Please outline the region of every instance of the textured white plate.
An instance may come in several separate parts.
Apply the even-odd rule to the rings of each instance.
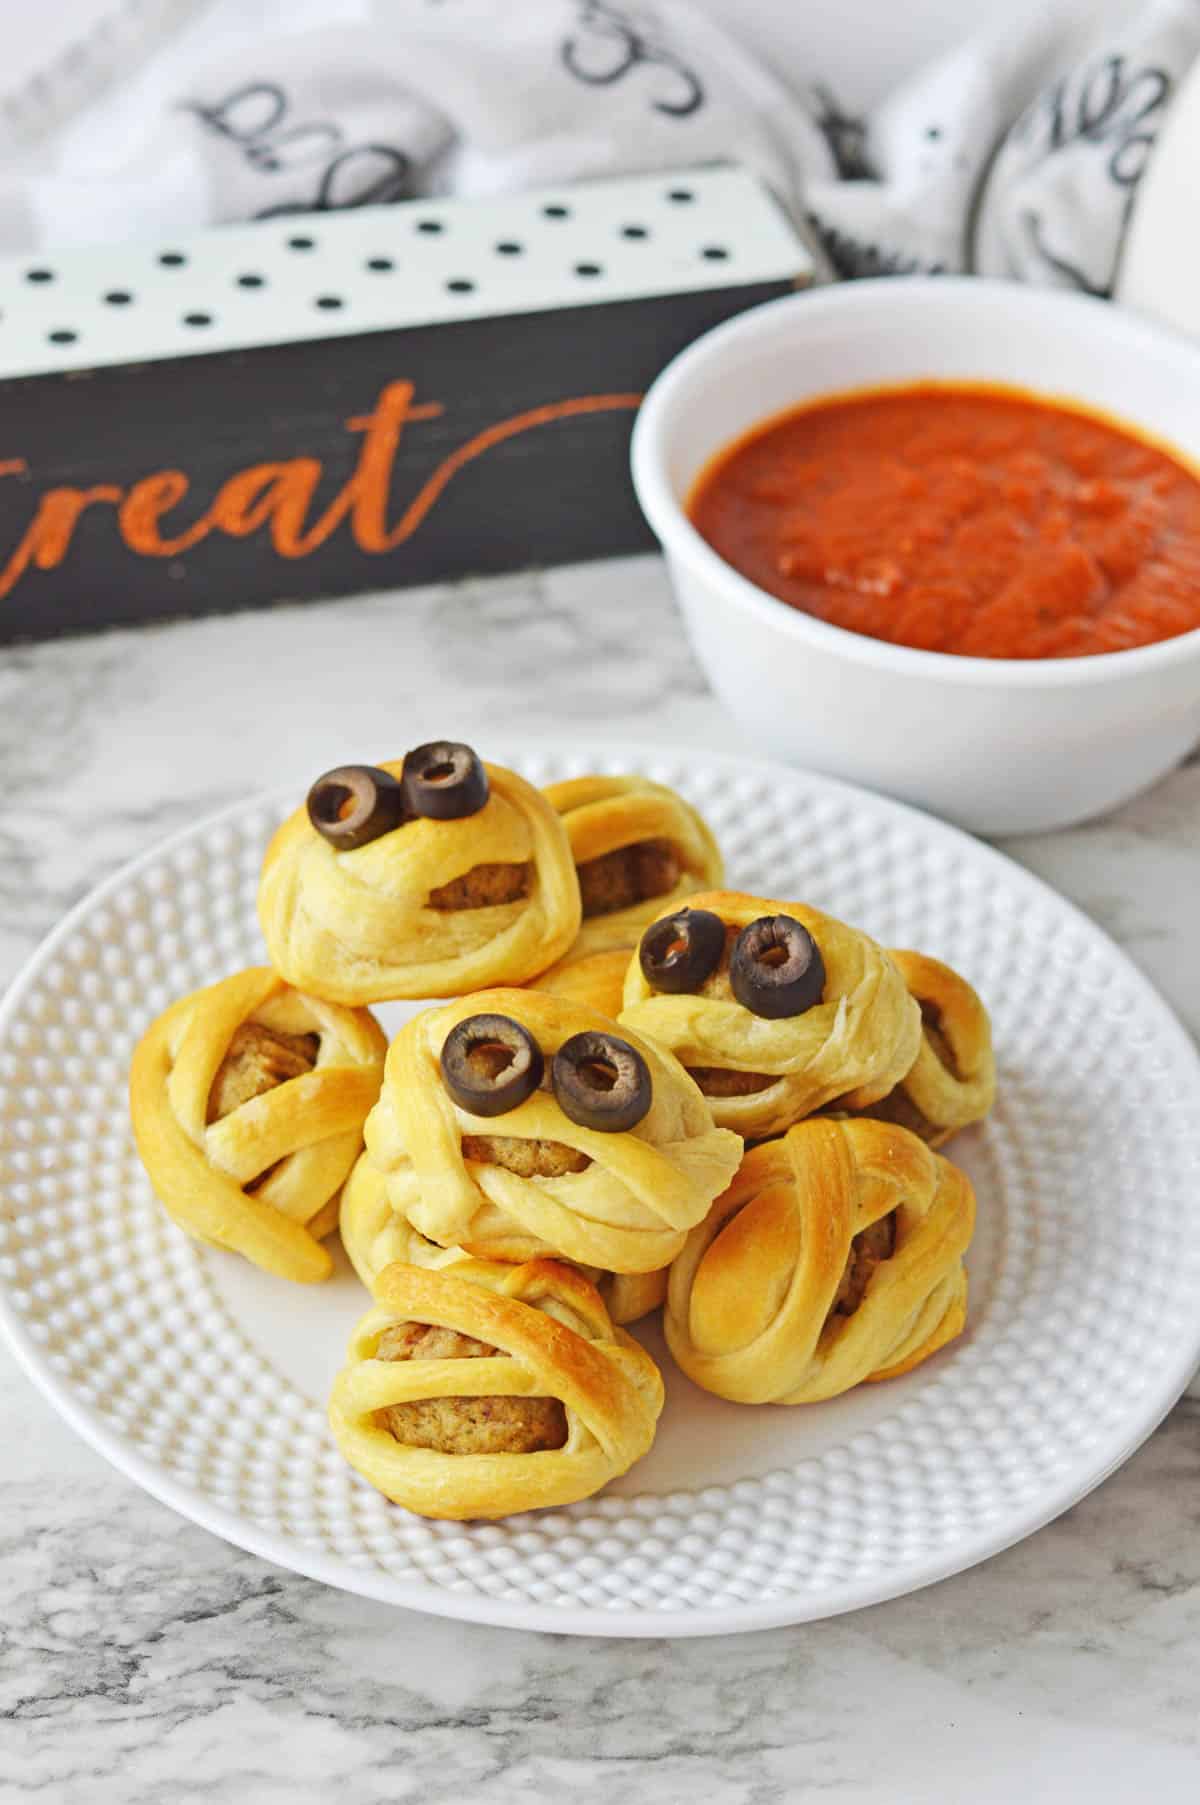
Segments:
[[[981,988],[994,1013],[1002,1075],[994,1120],[955,1143],[980,1192],[968,1336],[914,1374],[814,1408],[749,1410],[704,1396],[672,1368],[656,1330],[645,1338],[666,1369],[668,1404],[655,1449],[628,1477],[596,1500],[495,1525],[430,1524],[388,1504],[344,1467],[325,1428],[324,1396],[365,1296],[346,1268],[325,1288],[294,1288],[187,1240],[156,1206],[126,1125],[125,1074],[131,1047],[148,1020],[178,994],[263,957],[253,909],[258,864],[269,829],[296,797],[248,803],[177,838],[105,884],[52,934],[0,1010],[0,1318],[25,1368],[79,1433],[146,1489],[211,1530],[284,1566],[377,1598],[463,1618],[581,1633],[699,1635],[815,1618],[894,1596],[957,1571],[1027,1534],[1078,1499],[1132,1452],[1177,1397],[1200,1356],[1200,1063],[1182,1028],[1118,950],[1070,906],[997,854],[918,814],[827,780],[762,765],[607,747],[570,755],[489,748],[539,782],[589,769],[641,769],[686,791],[713,821],[735,884],[832,908],[892,944],[914,944],[952,960]]]

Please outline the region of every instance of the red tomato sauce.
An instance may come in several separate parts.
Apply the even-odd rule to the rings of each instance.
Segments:
[[[1039,659],[1108,653],[1167,639],[1200,626],[1200,480],[1166,451],[1101,418],[1004,387],[930,384],[829,398],[769,421],[720,453],[699,476],[687,505],[692,521],[709,544],[738,571],[786,604],[850,631],[907,646],[986,658]]]

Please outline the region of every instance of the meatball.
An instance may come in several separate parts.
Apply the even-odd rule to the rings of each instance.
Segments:
[[[927,1001],[920,1001],[924,1038],[940,1062],[951,1075],[961,1081],[963,1076],[957,1057],[944,1031],[942,1013],[936,1005]]]
[[[380,1422],[399,1442],[447,1454],[531,1453],[562,1448],[568,1437],[566,1410],[558,1398],[512,1396],[432,1397],[393,1405],[378,1412]],[[391,1326],[380,1335],[375,1358],[386,1361],[504,1357],[502,1350],[445,1327],[408,1322]]]
[[[320,1043],[318,1034],[291,1035],[268,1029],[255,1021],[246,1021],[238,1027],[210,1088],[206,1118],[209,1124],[224,1117],[244,1103],[272,1089],[281,1083],[310,1071],[316,1063]]]
[[[845,1316],[853,1315],[861,1304],[869,1282],[877,1267],[891,1256],[894,1250],[895,1234],[895,1215],[889,1214],[869,1226],[853,1238],[849,1254],[832,1308],[833,1312]]]
[[[929,1144],[934,1144],[946,1135],[946,1128],[931,1121],[911,1099],[902,1088],[897,1087],[884,1098],[873,1103],[862,1113],[876,1120],[894,1124],[910,1131]]]
[[[715,1067],[689,1067],[689,1074],[703,1093],[707,1096],[728,1098],[755,1094],[768,1088],[777,1081],[772,1075]]]
[[[490,1135],[465,1135],[461,1143],[464,1159],[498,1165],[524,1178],[544,1177],[554,1178],[584,1171],[592,1162],[590,1157],[560,1142],[549,1140]]]
[[[624,847],[580,864],[578,870],[583,918],[609,914],[671,891],[679,881],[681,866],[676,849],[667,841],[647,840]]]
[[[443,1359],[492,1357],[498,1352],[493,1346],[443,1326],[409,1321],[390,1325],[381,1335],[377,1344],[375,1358],[390,1362],[414,1359]]]
[[[533,867],[528,863],[485,863],[474,867],[462,875],[431,891],[428,898],[429,908],[444,912],[475,909],[511,903],[529,896]]]

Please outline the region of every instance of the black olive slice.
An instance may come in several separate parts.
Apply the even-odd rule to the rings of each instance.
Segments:
[[[489,798],[489,784],[484,766],[473,749],[462,743],[432,742],[414,749],[405,755],[401,782],[408,811],[411,815],[442,820],[466,818],[482,810]]]
[[[536,1041],[521,1023],[500,1014],[478,1014],[461,1021],[449,1032],[441,1050],[440,1063],[445,1088],[455,1103],[476,1116],[495,1117],[515,1109],[540,1086],[544,1069],[543,1055]]]
[[[651,1076],[643,1056],[624,1039],[602,1032],[584,1031],[566,1040],[555,1055],[551,1067],[552,1086],[558,1103],[569,1119],[581,1126],[603,1132],[624,1132],[634,1127],[649,1111],[652,1099]]]
[[[744,928],[735,941],[731,955],[729,973],[731,987],[738,1002],[758,1016],[769,1019],[789,1018],[805,1012],[821,1001],[827,977],[819,948],[805,927],[785,914],[760,918]]]
[[[307,799],[307,812],[314,828],[337,850],[352,850],[378,838],[402,824],[406,816],[401,783],[386,770],[366,765],[345,765],[326,772],[310,787]]]
[[[718,966],[725,945],[726,933],[724,924],[718,916],[706,910],[684,908],[650,925],[644,933],[639,947],[639,962],[647,982],[658,991],[673,994],[695,992]]]

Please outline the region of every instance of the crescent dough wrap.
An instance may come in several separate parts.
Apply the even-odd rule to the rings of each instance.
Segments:
[[[742,1152],[739,1136],[715,1127],[709,1106],[671,1054],[633,1032],[626,1036],[649,1067],[653,1098],[649,1113],[629,1132],[611,1133],[587,1129],[568,1119],[551,1092],[540,1089],[502,1117],[476,1117],[454,1103],[444,1087],[438,1059],[450,1028],[470,1016],[493,1012],[513,1018],[532,1034],[548,1063],[565,1040],[582,1031],[612,1032],[612,1021],[588,1009],[532,990],[496,990],[461,999],[416,1017],[404,1027],[389,1049],[383,1091],[365,1127],[371,1161],[385,1174],[390,1204],[425,1236],[443,1246],[460,1245],[479,1257],[520,1261],[553,1252],[577,1264],[623,1273],[651,1273],[668,1264],[736,1169]],[[569,1149],[590,1161],[586,1168],[556,1177],[524,1177],[503,1165],[464,1157],[463,1136],[513,1137]]]
[[[633,949],[626,946],[580,955],[570,953],[548,972],[531,981],[531,987],[566,1000],[579,1003],[615,1020],[619,1016],[623,1003],[625,979]]]
[[[340,1190],[363,1146],[362,1125],[380,1090],[386,1047],[384,1035],[366,1010],[351,1010],[295,991],[269,968],[251,968],[178,1001],[152,1024],[134,1052],[130,1083],[131,1113],[138,1150],[158,1196],[181,1227],[198,1239],[237,1251],[266,1270],[299,1281],[323,1280],[331,1271],[331,1257],[319,1241],[336,1226]],[[212,1103],[232,1049],[248,1038],[277,1055],[316,1039],[315,1055],[294,1058],[297,1075],[273,1082],[217,1114]]]
[[[663,911],[677,906],[694,891],[719,884],[724,876],[721,855],[713,835],[699,813],[674,790],[641,777],[592,775],[548,785],[542,793],[563,820],[579,876],[583,900],[583,918],[578,935],[566,956],[539,981],[538,987],[580,1000],[613,1015],[619,1010],[624,967],[645,926]],[[649,858],[622,871],[613,871],[614,856],[632,849],[644,849]],[[627,900],[631,890],[642,892]]]
[[[556,1261],[540,1260],[516,1266],[472,1261],[440,1273],[395,1263],[377,1281],[379,1302],[358,1325],[350,1345],[348,1362],[334,1383],[328,1414],[335,1439],[346,1460],[387,1497],[421,1514],[441,1518],[497,1517],[519,1511],[561,1505],[590,1496],[649,1450],[663,1402],[662,1378],[647,1354],[624,1331],[613,1326],[596,1291],[577,1271]],[[527,1453],[446,1452],[402,1442],[380,1424],[378,1413],[419,1399],[545,1397],[562,1401],[567,1436],[563,1446]],[[407,1322],[439,1325],[498,1350],[485,1358],[389,1360],[376,1358],[381,1337],[391,1326]]]
[[[891,1093],[862,1112],[910,1129],[932,1146],[941,1146],[953,1133],[987,1116],[995,1100],[996,1076],[990,1022],[985,1006],[971,985],[950,967],[937,960],[910,950],[893,950],[891,956],[921,1010],[923,1024],[920,1051],[912,1068]]]
[[[804,1121],[781,1138],[756,1147],[672,1267],[665,1320],[666,1338],[677,1363],[698,1385],[727,1399],[750,1403],[800,1404],[833,1397],[866,1380],[880,1380],[908,1371],[961,1332],[965,1321],[967,1281],[962,1259],[973,1232],[976,1202],[967,1177],[905,1129],[871,1120]],[[848,1314],[835,1308],[856,1237],[894,1212],[894,1249],[871,1266],[858,1306]]]
[[[669,1047],[685,1067],[762,1078],[762,1087],[741,1094],[708,1096],[716,1122],[753,1139],[776,1134],[838,1098],[849,1109],[865,1107],[886,1095],[912,1068],[920,1047],[921,1014],[892,958],[867,935],[804,904],[718,891],[690,896],[686,906],[716,913],[729,929],[739,930],[764,915],[787,914],[808,929],[822,954],[827,978],[822,1002],[800,1015],[778,1019],[761,1018],[737,1002],[728,984],[728,952],[698,994],[668,995],[652,991],[635,956],[629,963],[619,1023]]]
[[[365,1153],[359,1159],[342,1192],[339,1228],[344,1249],[365,1287],[373,1293],[381,1271],[396,1262],[444,1271],[473,1257],[458,1246],[444,1248],[428,1240],[391,1208],[383,1176]],[[581,1269],[598,1291],[613,1322],[622,1325],[639,1319],[660,1306],[666,1298],[667,1269],[644,1274],[616,1274],[585,1266]]]
[[[489,799],[481,811],[458,820],[414,819],[351,851],[336,851],[313,827],[303,806],[280,826],[267,848],[258,893],[259,918],[272,961],[284,977],[314,993],[346,1003],[464,994],[482,985],[525,981],[554,962],[571,945],[581,920],[578,885],[565,828],[539,791],[511,771],[488,764]],[[430,907],[429,895],[482,866],[530,867],[527,895],[482,906]],[[391,761],[381,767],[398,779],[404,761]]]

